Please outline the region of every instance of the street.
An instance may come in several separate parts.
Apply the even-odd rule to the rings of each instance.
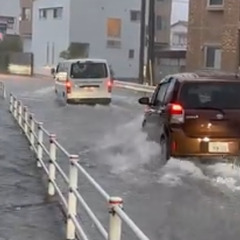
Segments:
[[[38,77],[30,78],[26,77],[0,76],[0,80],[5,82],[8,93],[11,92],[27,105],[35,115],[36,119],[43,122],[46,129],[56,134],[59,141],[69,152],[80,155],[80,162],[85,168],[101,185],[110,195],[124,197],[124,208],[127,213],[151,240],[201,240],[205,239],[218,240],[235,240],[239,238],[240,230],[239,226],[240,216],[240,176],[237,169],[232,169],[230,164],[217,163],[210,165],[204,165],[176,159],[171,159],[162,169],[156,157],[159,151],[159,147],[156,143],[146,142],[146,136],[141,131],[141,124],[143,109],[136,100],[143,94],[114,88],[112,105],[108,106],[93,106],[71,105],[66,106],[60,101],[56,99],[52,79]],[[80,181],[80,188],[92,208],[96,211],[99,218],[107,224],[107,210],[100,196],[93,191],[84,180]],[[68,166],[65,158],[60,164]],[[133,237],[127,234],[128,239],[134,239]],[[91,239],[98,239],[94,235]]]

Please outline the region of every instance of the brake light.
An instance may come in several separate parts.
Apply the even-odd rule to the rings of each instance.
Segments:
[[[182,123],[184,123],[184,111],[183,107],[179,104],[171,104],[170,109],[170,122],[173,123],[177,124]]]
[[[112,92],[112,83],[110,79],[107,84],[109,94],[110,93]]]
[[[70,81],[66,81],[65,87],[66,85],[66,90],[67,94],[70,94],[72,89],[72,85]]]

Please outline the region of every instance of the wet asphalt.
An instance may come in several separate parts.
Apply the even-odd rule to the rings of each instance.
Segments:
[[[141,94],[125,90],[115,89],[113,93],[113,101],[111,106],[66,106],[54,96],[53,81],[47,78],[31,78],[2,76],[1,80],[5,82],[8,90],[12,92],[22,100],[24,104],[28,106],[38,120],[43,121],[46,128],[51,132],[57,134],[57,138],[70,153],[80,154],[80,162],[85,168],[103,187],[111,195],[124,197],[124,209],[135,222],[146,234],[152,240],[203,240],[207,239],[216,240],[238,240],[240,233],[239,223],[240,219],[240,194],[236,191],[215,183],[216,176],[206,171],[205,166],[196,166],[191,163],[187,164],[177,159],[170,160],[167,166],[162,168],[158,164],[158,159],[154,159],[159,149],[154,143],[148,143],[140,130],[143,108],[137,104],[137,99]],[[80,175],[79,184],[80,191],[107,228],[108,225],[108,216],[107,205],[95,190]],[[38,187],[42,189],[44,196],[44,188],[39,181],[40,176],[31,159],[31,153],[25,149],[23,153],[17,155],[23,157],[23,166],[27,158],[32,165],[31,171],[36,171],[34,181],[39,182]],[[100,239],[91,223],[82,211],[81,219],[84,226],[92,239]],[[5,129],[7,135],[14,131],[20,145],[28,146],[17,130]],[[124,234],[123,239],[136,239],[124,224]],[[64,169],[68,171],[68,160],[61,157],[59,161]],[[19,161],[11,163],[15,169],[20,169]],[[58,211],[53,209],[57,213],[51,214],[50,218],[58,219]],[[32,202],[36,199],[32,196]],[[12,141],[16,142],[14,137]]]

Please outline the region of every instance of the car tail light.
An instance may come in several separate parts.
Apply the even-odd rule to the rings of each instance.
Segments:
[[[110,79],[107,84],[109,94],[110,93],[112,92],[112,83]]]
[[[174,140],[171,145],[171,149],[173,152],[176,151],[177,145],[176,147],[176,142]]]
[[[66,90],[67,94],[70,94],[72,89],[72,85],[70,81],[66,81],[65,87],[66,85]]]
[[[184,111],[183,107],[179,104],[171,104],[170,109],[170,122],[173,123],[177,124],[180,123],[184,123]]]

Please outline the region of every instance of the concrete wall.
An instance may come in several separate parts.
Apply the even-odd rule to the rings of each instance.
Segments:
[[[30,38],[24,37],[26,38],[22,38],[23,46],[23,51],[27,53],[33,52],[32,51],[32,39]]]

